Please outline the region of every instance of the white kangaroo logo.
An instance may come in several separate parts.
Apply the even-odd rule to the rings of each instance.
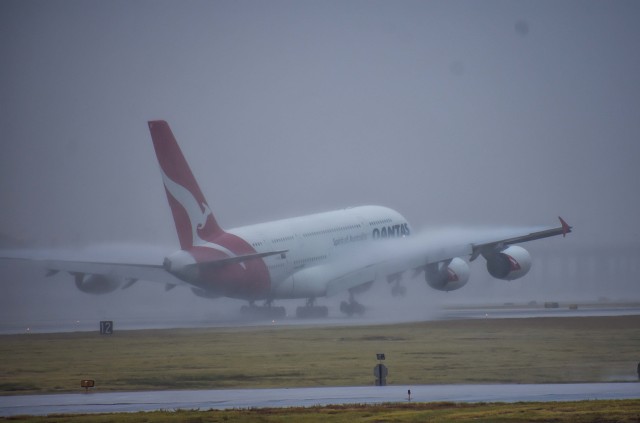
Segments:
[[[208,206],[204,203],[200,204],[189,190],[170,179],[161,168],[164,185],[169,192],[182,206],[187,212],[190,222],[192,230],[192,246],[201,246],[211,248],[222,252],[226,254],[230,257],[236,257],[236,254],[225,247],[218,244],[203,240],[198,234],[198,230],[204,228],[207,220],[212,213]],[[245,267],[243,262],[241,267]]]

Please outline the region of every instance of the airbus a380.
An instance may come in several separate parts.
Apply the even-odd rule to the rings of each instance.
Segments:
[[[349,315],[363,312],[364,307],[355,300],[354,295],[370,286],[375,280],[384,280],[394,284],[392,291],[396,295],[406,289],[399,284],[403,276],[415,277],[421,274],[432,289],[451,291],[463,287],[469,279],[469,263],[482,255],[488,271],[495,279],[512,280],[524,276],[531,268],[531,257],[525,249],[514,244],[570,233],[572,228],[560,217],[560,226],[530,230],[515,230],[508,233],[496,232],[463,242],[444,239],[435,242],[427,236],[416,235],[405,218],[393,209],[377,206],[364,206],[286,219],[226,230],[219,226],[190,169],[166,121],[149,121],[148,125],[181,248],[166,257],[163,263],[129,263],[46,260],[49,275],[65,270],[74,276],[76,285],[81,291],[96,294],[108,293],[120,287],[129,287],[139,279],[166,283],[168,288],[178,285],[189,286],[196,295],[212,298],[227,297],[246,300],[251,304],[242,310],[272,317],[284,315],[284,308],[272,306],[274,299],[306,299],[306,305],[297,308],[298,317],[326,316],[329,308],[315,304],[315,299],[342,293],[347,299],[341,303],[341,311]],[[255,301],[265,301],[263,306],[256,306]]]

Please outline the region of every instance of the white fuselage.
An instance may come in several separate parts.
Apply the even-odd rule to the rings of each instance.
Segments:
[[[312,278],[294,278],[303,270],[314,267],[320,269],[336,262],[347,260],[349,254],[371,243],[381,239],[408,236],[412,231],[406,219],[394,210],[379,206],[362,206],[352,208],[280,220],[232,229],[227,231],[248,242],[258,253],[277,250],[289,250],[286,254],[267,257],[263,259],[267,266],[271,282],[271,294],[273,298],[298,298],[324,295],[323,287],[314,287]]]

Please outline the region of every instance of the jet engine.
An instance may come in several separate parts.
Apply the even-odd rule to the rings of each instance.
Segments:
[[[498,251],[493,254],[485,256],[487,269],[490,274],[495,278],[505,280],[512,280],[517,279],[525,275],[531,269],[532,260],[528,251],[521,247],[517,246],[510,246],[502,251]]]
[[[454,258],[448,262],[446,261],[427,265],[425,269],[425,279],[429,286],[437,290],[444,291],[449,291],[456,290],[463,287],[469,279],[470,273],[468,264],[463,260],[459,258]]]
[[[75,283],[78,289],[83,292],[97,295],[110,293],[117,289],[122,283],[122,279],[111,276],[100,275],[96,274],[86,275],[82,273],[74,273]]]

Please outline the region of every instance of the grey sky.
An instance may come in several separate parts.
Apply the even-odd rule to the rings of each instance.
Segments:
[[[0,123],[3,151],[0,157],[0,232],[48,246],[124,241],[178,245],[145,121],[152,119],[168,119],[220,224],[229,227],[354,205],[379,204],[399,210],[416,228],[441,225],[551,225],[560,214],[577,228],[566,245],[638,244],[640,207],[638,191],[640,148],[640,2],[634,1],[21,1],[1,0],[0,5]]]
[[[638,238],[640,131],[640,6],[637,2],[381,1],[251,1],[197,2],[1,1],[0,8],[2,75],[0,80],[4,153],[1,167],[2,231],[21,237],[59,243],[129,240],[173,243],[175,239],[145,121],[158,118],[169,120],[220,222],[227,227],[351,205],[374,203],[396,208],[416,226],[444,224],[552,224],[559,213],[580,229],[574,236],[586,242],[635,242]],[[515,30],[520,20],[529,26],[526,35]]]

